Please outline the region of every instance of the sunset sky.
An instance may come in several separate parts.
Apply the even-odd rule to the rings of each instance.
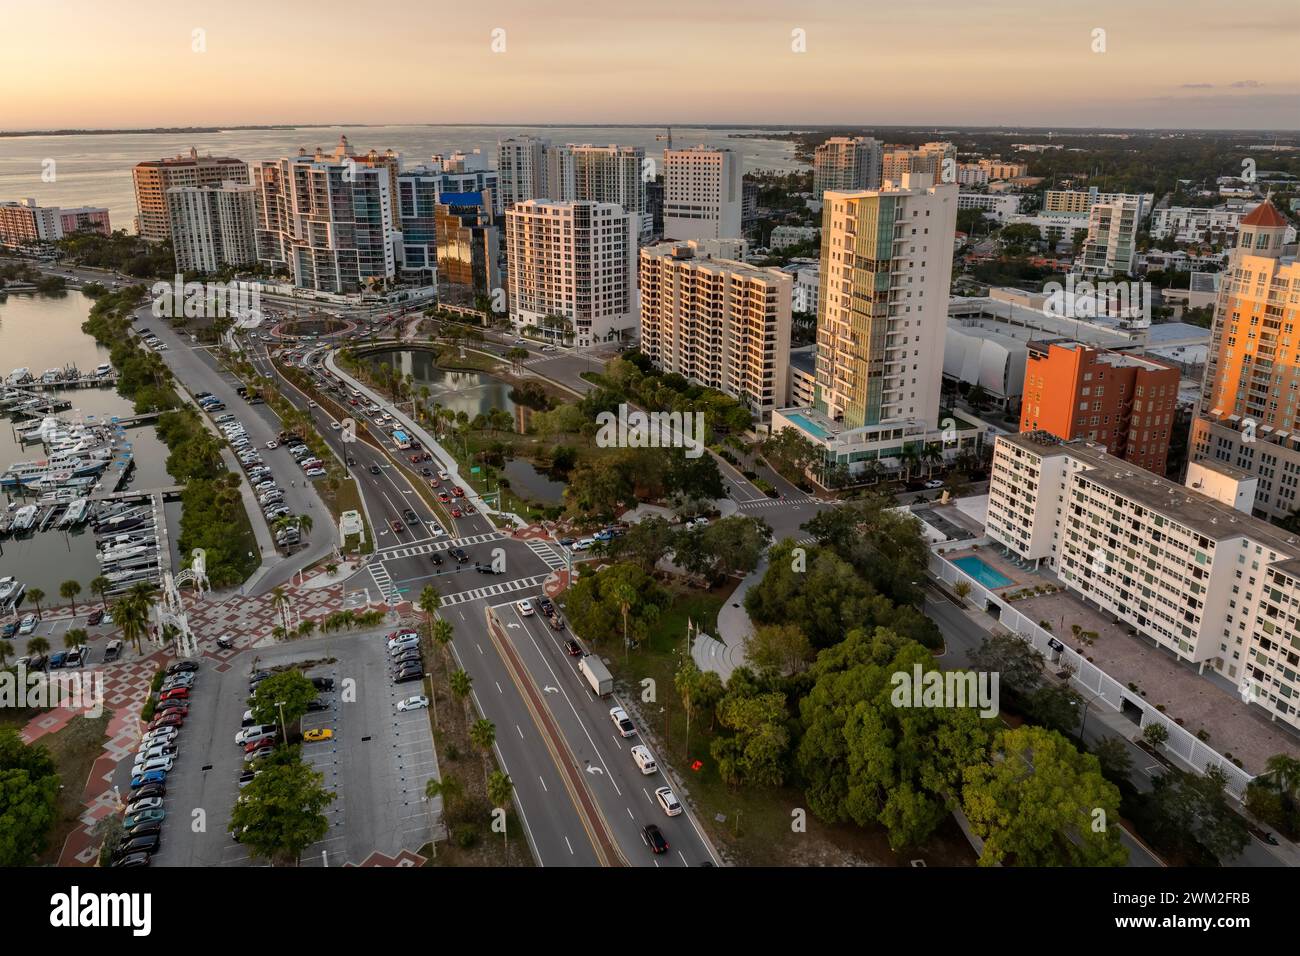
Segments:
[[[138,0],[4,0],[0,38],[0,129],[296,123],[809,123],[1280,128],[1300,127],[1300,4],[1290,0],[1230,4],[1219,0],[1063,2],[1059,0],[914,0],[904,3],[875,0],[653,0],[489,0],[445,5],[427,0],[252,0],[143,2]],[[1106,53],[1092,53],[1094,28],[1105,30]],[[806,31],[806,53],[791,51],[794,30]],[[493,30],[504,30],[505,51],[492,52]],[[194,30],[202,30],[207,52],[192,51]]]

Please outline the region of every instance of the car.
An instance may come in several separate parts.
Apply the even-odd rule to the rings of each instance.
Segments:
[[[251,783],[256,776],[261,771],[249,770],[244,770],[240,775],[238,781],[238,785],[241,789]]]
[[[447,481],[450,480],[448,473],[442,470],[438,470],[436,473],[438,478],[443,481]]]
[[[432,477],[433,472],[427,467],[421,469],[421,475],[425,477]]]
[[[482,574],[505,574],[504,569],[499,569],[491,564],[480,562],[476,562],[474,566],[475,571]]]
[[[163,692],[159,695],[159,700],[186,699],[189,695],[189,689],[185,687],[177,687]]]
[[[7,639],[12,637],[16,634],[18,626],[17,622],[11,622],[4,625],[4,626],[0,631],[0,638]]]
[[[273,439],[269,440],[265,443],[265,448],[269,450],[274,450],[279,447],[277,442]]]
[[[146,734],[142,739],[142,747],[150,747],[165,746],[172,743],[178,735],[178,730],[173,727],[164,727]]]
[[[345,460],[348,466],[356,466],[357,462],[352,455],[347,455]]]
[[[153,770],[137,775],[133,775],[129,786],[133,789],[137,789],[144,786],[165,782],[167,772],[159,770]]]
[[[452,486],[451,491],[452,495],[458,498],[461,498],[465,496],[464,490],[459,486]]]
[[[572,548],[575,551],[583,551],[591,549],[595,543],[594,539],[590,538],[583,538],[573,543]]]
[[[403,515],[407,522],[413,527],[419,524],[419,517],[413,509],[408,508],[403,510]]]
[[[612,540],[614,536],[613,532],[607,529],[596,533],[593,537],[596,541],[606,542]]]
[[[402,642],[394,645],[389,648],[390,660],[395,660],[403,655],[410,650],[414,649],[418,649],[418,639],[414,639],[407,642]]]
[[[531,616],[535,613],[532,605],[530,601],[526,599],[522,599],[516,602],[515,607],[520,615],[526,617]]]
[[[404,527],[401,521],[394,519],[390,519],[389,523],[390,527],[395,534],[400,534],[404,532]]]
[[[422,668],[415,668],[401,672],[393,678],[393,683],[404,683],[417,680],[423,680],[423,675]]]
[[[166,744],[142,744],[135,758],[136,763],[164,757],[177,758],[179,754],[177,745],[170,742]]]
[[[406,712],[426,708],[430,705],[427,697],[423,695],[414,695],[398,702],[397,707],[398,712]]]
[[[138,799],[161,798],[165,796],[166,792],[165,783],[161,782],[142,784],[139,788],[135,788],[133,792],[128,798],[128,803],[135,803]]]
[[[930,490],[942,488],[944,487],[944,482],[939,479],[932,479],[925,481],[923,487]]]
[[[436,566],[441,566],[445,563],[443,557],[437,552],[430,552],[430,561]]]
[[[309,403],[308,407],[311,408],[317,408],[318,406],[317,402],[313,401],[309,401]]]
[[[274,747],[276,741],[274,737],[262,737],[244,744],[244,753],[249,754],[264,749],[268,749]]]
[[[134,813],[128,814],[123,820],[123,826],[128,830],[139,824],[144,823],[162,822],[165,818],[165,811],[161,809],[150,809]]]
[[[156,796],[143,796],[133,795],[130,799],[128,805],[128,812],[133,813],[139,813],[153,809],[161,809],[164,803],[163,798]]]
[[[457,547],[449,550],[450,556],[454,558],[458,564],[465,563],[469,561],[469,555],[461,548]]]
[[[628,716],[625,710],[621,707],[616,706],[609,710],[609,716],[619,734],[624,738],[628,738],[636,735],[637,731],[635,726]]]
[[[373,475],[378,475],[382,474],[380,466],[376,464],[372,464],[369,469],[370,473]]]
[[[96,608],[89,614],[87,621],[87,626],[96,626],[100,624],[104,615],[104,608]]]
[[[392,662],[395,670],[402,670],[408,665],[416,666],[422,663],[422,656],[418,647],[412,647],[395,657]]]
[[[466,502],[462,507],[463,512],[467,515],[471,515],[476,514],[476,510],[473,505]]]
[[[260,493],[264,493],[278,488],[278,487],[274,479],[267,479],[256,482],[254,485],[254,490]]]
[[[138,824],[125,833],[127,838],[136,838],[161,834],[162,824],[159,822],[147,822]]]
[[[413,454],[408,456],[409,461],[414,464],[418,464],[422,460],[422,456],[419,454]]]
[[[175,662],[168,666],[167,671],[168,674],[174,674],[184,672],[194,672],[200,669],[200,665],[197,661],[187,660],[182,660]]]
[[[328,728],[314,728],[306,731],[303,735],[304,741],[313,742],[324,741],[332,739],[334,735],[333,730]]]
[[[332,678],[312,677],[311,682],[318,691],[333,691],[335,682]]]
[[[641,771],[643,775],[650,775],[657,772],[657,765],[651,753],[647,747],[639,744],[630,748],[630,754],[635,763]]]
[[[323,467],[310,467],[305,470],[305,476],[310,479],[317,479],[326,476],[327,472]]]
[[[440,491],[437,496],[440,503],[446,504],[450,502],[451,500],[450,496],[445,492]]]
[[[165,687],[169,685],[174,686],[184,686],[188,687],[192,685],[196,678],[194,674],[190,672],[179,672],[166,677],[162,686]]]
[[[33,632],[38,624],[38,618],[33,614],[27,614],[21,620],[18,627],[18,635],[24,636]]]
[[[565,643],[566,650],[570,656],[579,657],[583,656],[583,650],[578,642],[573,639],[567,639]]]
[[[237,746],[244,747],[247,743],[264,738],[274,738],[279,731],[275,724],[263,724],[250,727],[237,732],[234,739]]]
[[[243,759],[245,764],[252,764],[263,758],[267,757],[273,752],[273,748],[266,748],[249,753],[244,754]]]
[[[452,508],[450,513],[453,518],[462,518],[462,512],[459,507]]]
[[[163,726],[174,726],[178,727],[183,725],[185,715],[174,711],[169,711],[160,716],[156,716],[147,727],[150,729],[156,729]]]
[[[342,427],[338,421],[330,421],[330,428],[333,430],[338,430]]]
[[[183,718],[188,715],[189,707],[185,700],[176,698],[159,702],[155,708],[155,714],[161,716],[171,714],[175,714]]]
[[[145,866],[149,866],[151,857],[150,853],[141,851],[142,852],[134,852],[123,856],[115,857],[110,865],[115,868],[131,868]]]
[[[320,712],[330,710],[330,702],[315,698],[307,703],[306,708],[307,712]]]
[[[659,855],[667,852],[669,848],[668,842],[657,825],[650,824],[643,827],[642,833],[643,838],[654,854]]]

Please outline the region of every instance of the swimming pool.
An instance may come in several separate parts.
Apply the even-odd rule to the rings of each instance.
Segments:
[[[796,413],[789,413],[785,417],[803,430],[817,438],[824,439],[830,434],[827,430],[811,421],[806,416]]]
[[[977,556],[969,555],[954,560],[952,563],[987,589],[992,590],[1008,586],[1015,583]]]

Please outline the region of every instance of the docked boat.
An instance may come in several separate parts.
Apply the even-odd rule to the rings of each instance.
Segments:
[[[12,528],[16,533],[30,530],[35,522],[38,513],[38,509],[36,505],[26,505],[15,512],[13,518]]]
[[[68,505],[66,510],[60,521],[60,528],[73,528],[81,524],[87,517],[90,502],[88,498],[79,497],[73,499]]]
[[[155,539],[155,535],[146,533],[123,533],[98,541],[96,546],[98,550],[105,551],[130,545],[148,543]]]
[[[135,544],[106,550],[98,554],[100,562],[109,563],[116,562],[139,555],[147,553],[153,550],[150,546],[142,544]]]
[[[25,585],[17,580],[13,575],[0,578],[0,609],[7,610],[17,604],[25,592]]]

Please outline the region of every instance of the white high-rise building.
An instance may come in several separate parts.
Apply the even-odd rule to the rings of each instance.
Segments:
[[[639,260],[640,297],[640,348],[658,367],[741,400],[764,419],[788,401],[788,368],[791,322],[791,276],[779,269],[755,267],[736,260],[746,244],[738,240],[667,242],[641,248]]]
[[[934,185],[928,173],[905,173],[900,184],[886,182],[880,191],[828,192],[824,198],[821,274],[817,331],[817,409],[850,429],[880,426],[895,422],[914,422],[929,426],[937,425],[958,195],[957,183]]]
[[[666,149],[664,156],[664,192],[663,229],[665,238],[684,241],[736,238],[742,237],[743,169],[742,155],[729,148],[715,148],[701,145],[682,149]]]
[[[1092,205],[1088,213],[1088,233],[1080,260],[1076,265],[1083,274],[1107,276],[1118,273],[1130,273],[1134,269],[1137,246],[1137,234],[1141,216],[1141,204],[1137,197],[1130,196],[1111,201],[1099,202]]]
[[[257,221],[254,187],[246,184],[227,182],[218,186],[174,187],[166,191],[170,233],[178,272],[218,272],[224,267],[250,264],[257,261],[256,227]]]
[[[618,204],[587,201],[524,200],[507,209],[505,216],[510,316],[516,324],[571,331],[573,344],[582,348],[600,342],[630,339],[637,321],[635,265],[639,219]]]
[[[272,268],[289,268],[298,287],[343,294],[361,290],[371,281],[393,279],[396,265],[393,199],[389,190],[390,172],[386,167],[313,157],[300,150],[298,157],[254,164],[253,174],[258,222],[257,239],[259,260]]]
[[[548,187],[546,153],[550,145],[549,140],[526,135],[504,139],[498,142],[498,160],[497,173],[503,208],[507,208],[515,203],[538,198],[547,198],[546,193]]]
[[[879,188],[881,182],[882,162],[882,143],[870,137],[860,136],[856,137],[833,137],[815,148],[813,168],[814,174],[813,189],[814,197],[819,198],[828,190],[847,191]]]
[[[641,147],[613,145],[603,146],[567,144],[548,148],[546,152],[547,184],[546,198],[565,201],[580,200],[617,203],[637,217],[640,228],[645,229],[648,224],[645,177],[645,150]]]

